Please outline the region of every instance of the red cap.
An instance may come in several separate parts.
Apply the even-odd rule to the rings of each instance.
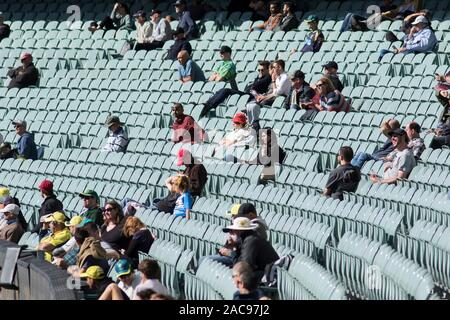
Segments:
[[[240,112],[236,114],[235,114],[232,120],[234,124],[235,123],[246,124],[247,122],[247,118],[245,114],[241,112]]]
[[[39,189],[44,191],[51,192],[53,191],[53,184],[50,180],[44,179],[39,185]]]
[[[21,60],[29,58],[33,58],[32,57],[31,53],[25,52],[23,52],[20,57],[20,61]]]

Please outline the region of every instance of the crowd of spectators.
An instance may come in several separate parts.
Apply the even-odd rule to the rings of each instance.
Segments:
[[[177,0],[174,5],[179,21],[177,28],[172,32],[168,17],[162,18],[160,10],[153,10],[148,21],[144,10],[132,15],[136,20],[134,26],[129,8],[125,3],[115,3],[111,15],[98,22],[93,22],[88,30],[95,32],[100,29],[109,30],[136,29],[135,50],[152,50],[162,48],[167,40],[174,39],[165,59],[178,61],[178,79],[182,82],[225,82],[231,85],[217,91],[205,102],[199,118],[203,118],[232,95],[249,96],[244,109],[231,118],[232,129],[218,143],[212,155],[227,162],[263,165],[258,184],[276,180],[276,164],[282,164],[287,154],[279,144],[275,130],[270,127],[259,127],[261,108],[270,108],[279,97],[284,97],[283,107],[287,110],[307,110],[301,120],[310,120],[319,112],[351,112],[351,99],[343,95],[344,86],[338,74],[338,65],[334,60],[323,63],[323,76],[314,83],[307,83],[303,70],[293,70],[292,74],[288,73],[285,60],[258,61],[257,77],[241,91],[236,84],[237,73],[230,46],[222,45],[219,50],[220,60],[208,78],[202,69],[192,58],[192,47],[189,41],[199,37],[199,28],[195,21],[202,16],[201,4],[190,10],[184,0]],[[45,260],[77,277],[86,278],[87,285],[99,300],[119,300],[161,298],[169,299],[167,290],[161,282],[161,271],[157,261],[148,259],[139,262],[139,252],[148,252],[156,238],[140,218],[124,213],[124,206],[113,200],[107,200],[102,207],[99,195],[93,190],[84,190],[78,194],[83,205],[78,215],[69,218],[65,213],[63,204],[55,195],[52,182],[46,178],[38,186],[42,200],[38,221],[32,230],[40,235],[37,249]],[[394,184],[409,177],[425,149],[425,142],[421,137],[422,129],[416,121],[409,122],[403,130],[396,118],[382,123],[381,131],[389,139],[371,154],[359,152],[355,154],[351,147],[343,146],[337,151],[338,167],[330,171],[322,196],[343,200],[345,192],[355,192],[362,178],[361,170],[367,161],[383,161],[383,177],[372,171],[369,176],[371,183]],[[213,256],[202,257],[198,264],[208,258],[233,268],[233,278],[237,291],[234,296],[236,300],[259,299],[265,295],[258,287],[268,265],[272,264],[280,258],[268,239],[268,227],[252,203],[243,203],[234,208],[229,227],[223,228],[228,237],[226,244]],[[182,103],[174,103],[172,107],[172,142],[183,144],[177,154],[176,165],[185,169],[165,180],[169,195],[161,199],[152,199],[150,208],[190,220],[195,199],[205,194],[208,175],[204,165],[184,146],[209,142],[206,133],[191,115],[185,114]],[[438,42],[431,26],[429,11],[419,11],[415,1],[407,0],[398,7],[389,0],[383,0],[380,15],[381,19],[403,19],[402,29],[405,33],[401,47],[381,52],[380,59],[387,53],[425,53],[435,50]],[[248,31],[291,31],[299,26],[294,3],[270,2],[268,16],[263,1],[252,1],[247,5],[253,9],[253,19],[265,21]],[[17,243],[28,228],[17,200],[0,188],[0,239]],[[445,109],[443,120],[436,129],[430,131],[433,136],[429,147],[435,149],[450,145],[449,103],[450,73],[444,75],[436,74],[436,96]],[[12,122],[19,138],[15,149],[6,141],[0,145],[0,158],[39,159],[33,133],[27,132],[27,121],[18,119]],[[19,57],[23,65],[7,72],[11,80],[7,88],[22,88],[38,85],[39,72],[33,63],[32,54],[25,52]],[[129,142],[127,129],[117,116],[112,115],[107,120],[108,136],[101,151],[126,153]],[[326,38],[319,28],[319,18],[313,14],[306,19],[309,29],[301,52],[319,52]],[[364,31],[369,29],[371,19],[349,13],[344,20],[341,31]],[[238,148],[255,148],[256,156],[249,160],[239,159]],[[0,40],[8,36],[10,31],[0,14]],[[117,283],[108,277],[112,265],[117,277]],[[392,42],[399,41],[391,32],[386,38]]]

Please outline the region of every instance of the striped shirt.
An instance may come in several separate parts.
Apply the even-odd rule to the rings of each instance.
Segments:
[[[118,152],[124,152],[126,151],[126,147],[128,144],[128,138],[127,134],[121,126],[116,132],[110,132],[110,134],[104,147],[103,146],[103,151]]]
[[[347,102],[345,98],[339,91],[335,90],[335,91],[329,93],[325,96],[321,96],[320,99],[320,106],[328,111],[342,112],[349,112],[350,110],[350,106],[348,102]]]

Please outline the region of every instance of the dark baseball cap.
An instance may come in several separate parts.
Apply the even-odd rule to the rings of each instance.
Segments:
[[[230,53],[230,54],[232,53],[232,49],[228,46],[222,46],[220,49],[220,53]]]
[[[153,9],[150,14],[150,16],[154,15],[155,14],[161,14],[162,12],[162,11],[157,9]]]
[[[257,213],[255,206],[251,203],[245,203],[240,205],[237,216],[239,217],[246,216],[251,213]]]
[[[334,61],[329,61],[325,64],[321,66],[324,68],[333,68],[338,69],[338,66],[336,62]]]
[[[144,11],[142,10],[140,10],[136,12],[136,13],[132,16],[136,18],[139,17],[145,17],[146,15]]]
[[[406,131],[403,129],[400,128],[393,130],[389,132],[389,135],[390,137],[395,136],[401,136],[406,135]]]

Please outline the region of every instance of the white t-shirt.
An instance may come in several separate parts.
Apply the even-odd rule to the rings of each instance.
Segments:
[[[394,178],[398,176],[398,172],[401,171],[409,175],[413,168],[415,167],[416,163],[412,150],[408,148],[402,151],[398,151],[394,150],[389,156],[394,156],[394,160],[392,162],[392,167],[386,171],[384,175],[384,179]]]
[[[135,295],[136,290],[139,285],[140,285],[141,279],[140,273],[136,272],[134,274],[134,278],[132,282],[131,286],[129,286],[125,285],[121,280],[118,285],[120,289],[122,289],[127,295],[132,300]]]
[[[288,75],[286,74],[288,73],[281,73],[276,79],[275,83],[276,87],[273,91],[272,93],[277,96],[284,95],[284,96],[288,96],[290,92],[291,86],[292,85]]]
[[[149,289],[150,289],[160,294],[167,295],[168,293],[167,289],[163,286],[159,280],[153,279],[148,279],[143,283],[138,285],[136,289],[135,290],[135,295],[133,299],[137,300],[137,298],[136,294],[142,290]]]

